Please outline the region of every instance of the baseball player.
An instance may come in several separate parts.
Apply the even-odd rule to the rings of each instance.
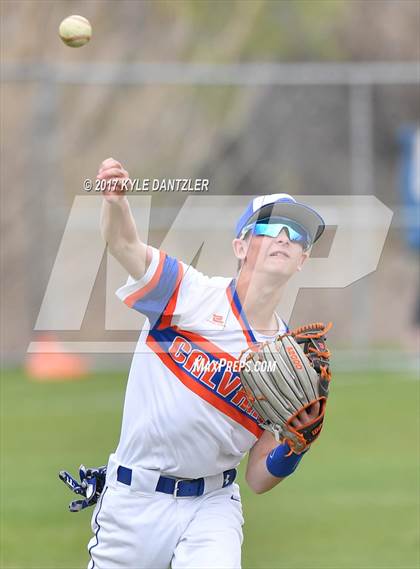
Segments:
[[[310,247],[323,234],[324,222],[317,212],[286,194],[262,196],[253,199],[237,223],[232,249],[240,267],[236,278],[207,277],[194,268],[140,241],[127,198],[119,192],[104,193],[101,230],[111,253],[129,273],[128,282],[115,293],[127,306],[147,316],[132,362],[127,385],[120,441],[105,469],[81,471],[85,499],[76,503],[75,510],[97,501],[92,520],[93,536],[89,543],[89,569],[214,568],[240,568],[243,518],[239,488],[235,481],[236,467],[249,452],[245,480],[256,494],[269,491],[294,471],[303,455],[292,454],[286,443],[279,445],[272,433],[261,429],[256,412],[250,406],[239,377],[237,364],[240,352],[288,330],[275,311],[288,280],[305,265]],[[97,177],[102,180],[127,179],[129,175],[119,162],[111,158],[102,163]],[[296,416],[293,423],[297,428],[310,422],[319,410],[316,403]]]

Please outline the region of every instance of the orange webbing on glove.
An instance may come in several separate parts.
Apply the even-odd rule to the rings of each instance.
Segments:
[[[309,324],[293,329],[290,333],[301,347],[313,366],[319,374],[320,378],[329,382],[331,379],[331,374],[329,364],[329,360],[331,356],[331,352],[326,345],[326,335],[331,329],[333,325],[331,321],[326,325],[320,322]]]

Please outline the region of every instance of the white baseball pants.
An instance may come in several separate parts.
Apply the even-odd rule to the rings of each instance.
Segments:
[[[198,497],[175,498],[171,495],[158,492],[140,492],[118,482],[111,482],[104,490],[92,516],[92,528],[94,535],[88,545],[90,557],[88,569],[196,569],[239,569],[241,565],[241,547],[243,539],[242,528],[243,520],[239,489],[237,484],[218,489]]]

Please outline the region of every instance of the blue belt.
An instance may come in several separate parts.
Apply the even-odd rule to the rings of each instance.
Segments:
[[[171,494],[175,497],[187,497],[200,496],[204,493],[205,483],[205,478],[191,479],[176,479],[163,476],[160,476],[156,487],[156,491]],[[119,466],[117,470],[117,480],[122,483],[130,486],[132,481],[132,469],[123,466]],[[235,468],[223,472],[223,481],[222,488],[230,485],[234,482],[237,473]]]

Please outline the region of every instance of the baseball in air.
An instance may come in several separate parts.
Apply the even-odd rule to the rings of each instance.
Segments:
[[[92,34],[92,28],[90,22],[85,17],[78,15],[73,15],[64,19],[59,26],[59,36],[66,45],[72,47],[81,47],[88,43]]]

